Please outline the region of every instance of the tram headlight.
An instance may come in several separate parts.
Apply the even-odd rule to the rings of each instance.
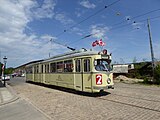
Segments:
[[[109,77],[107,80],[108,85],[109,84],[111,83],[111,79]]]

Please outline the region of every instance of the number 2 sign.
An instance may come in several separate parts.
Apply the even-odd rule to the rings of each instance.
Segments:
[[[102,75],[101,74],[97,74],[96,77],[96,85],[101,85],[102,83]]]

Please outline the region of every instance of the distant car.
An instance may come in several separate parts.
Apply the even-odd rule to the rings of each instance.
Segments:
[[[3,82],[5,78],[6,81],[8,81],[10,80],[10,76],[6,75],[4,76],[6,77],[2,76],[2,77]]]
[[[10,74],[13,76],[11,77],[13,77],[17,76],[17,73]]]

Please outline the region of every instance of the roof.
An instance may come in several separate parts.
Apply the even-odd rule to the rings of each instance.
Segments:
[[[14,69],[20,69],[18,68],[25,67],[27,65],[39,62],[44,61],[42,60],[35,60],[37,61],[32,61],[25,64],[19,66]]]
[[[71,52],[60,55],[55,56],[44,60],[43,62],[49,62],[50,61],[63,59],[67,58],[71,58],[81,56],[85,56],[94,55],[98,55],[98,52],[92,51],[73,51],[75,52]]]

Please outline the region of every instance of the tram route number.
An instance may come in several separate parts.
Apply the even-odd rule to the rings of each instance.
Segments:
[[[97,74],[96,77],[96,85],[101,85],[102,83],[102,75],[101,74]]]

